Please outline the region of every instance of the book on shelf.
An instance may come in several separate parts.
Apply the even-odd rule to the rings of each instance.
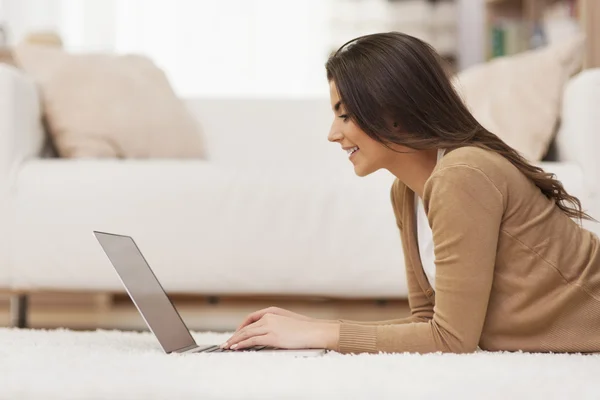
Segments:
[[[519,2],[510,3],[506,0],[487,0],[490,18],[488,28],[488,58],[507,56],[540,47],[576,33],[580,30],[580,23],[582,10],[578,6],[579,2],[575,0],[564,0],[544,3],[540,1],[536,3],[539,7],[544,6],[540,11],[539,17],[535,17],[523,10],[523,3]],[[505,8],[502,13],[492,6],[497,5],[512,5],[511,12],[507,12]]]
[[[531,39],[526,21],[516,19],[514,20],[501,20],[491,25],[491,47],[490,56],[491,58],[510,55],[518,53],[527,50],[531,48]]]

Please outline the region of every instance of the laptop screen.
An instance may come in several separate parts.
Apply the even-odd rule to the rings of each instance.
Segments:
[[[159,341],[165,352],[170,353],[196,344],[188,329],[162,287],[134,241],[132,237],[98,232],[94,232],[103,249],[116,270],[129,295],[151,330]]]

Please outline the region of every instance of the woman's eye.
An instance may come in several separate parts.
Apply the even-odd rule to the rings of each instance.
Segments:
[[[347,114],[342,114],[344,115],[340,115],[339,118],[341,118],[345,123],[349,118]]]

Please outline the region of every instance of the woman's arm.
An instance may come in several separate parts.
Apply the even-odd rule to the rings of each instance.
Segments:
[[[416,322],[426,322],[433,317],[433,305],[429,300],[423,291],[416,278],[414,270],[409,258],[406,245],[402,243],[404,253],[405,267],[408,291],[408,299],[411,315],[405,318],[379,321],[355,321],[342,319],[335,321],[327,321],[330,322],[338,322],[347,324],[362,325],[394,325],[411,323]],[[398,228],[400,233],[402,233],[402,206],[405,187],[397,179],[392,186],[390,193],[390,199]]]
[[[417,322],[426,322],[432,319],[433,315],[433,306],[423,291],[416,279],[414,271],[412,266],[409,262],[405,252],[405,258],[406,272],[409,296],[408,300],[411,311],[411,315],[405,318],[379,321],[354,321],[341,319],[336,321],[341,323],[359,325],[395,325],[412,323]]]
[[[436,267],[436,299],[435,312],[430,320],[386,325],[367,325],[348,323],[341,323],[337,350],[343,353],[378,352],[470,352],[477,348],[484,322],[491,288],[501,221],[504,207],[502,194],[483,171],[477,168],[462,164],[448,166],[434,173],[426,184],[424,197],[428,207],[435,245]]]

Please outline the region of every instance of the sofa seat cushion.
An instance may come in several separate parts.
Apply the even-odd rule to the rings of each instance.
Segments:
[[[52,288],[84,290],[122,290],[122,285],[91,231],[95,230],[132,235],[166,289],[173,292],[215,294],[274,294],[346,297],[407,297],[401,244],[389,198],[392,176],[385,173],[377,173],[367,179],[360,179],[352,174],[332,175],[290,170],[232,169],[197,160],[71,160],[47,159],[27,162],[17,178],[12,268],[12,284],[18,288]]]

